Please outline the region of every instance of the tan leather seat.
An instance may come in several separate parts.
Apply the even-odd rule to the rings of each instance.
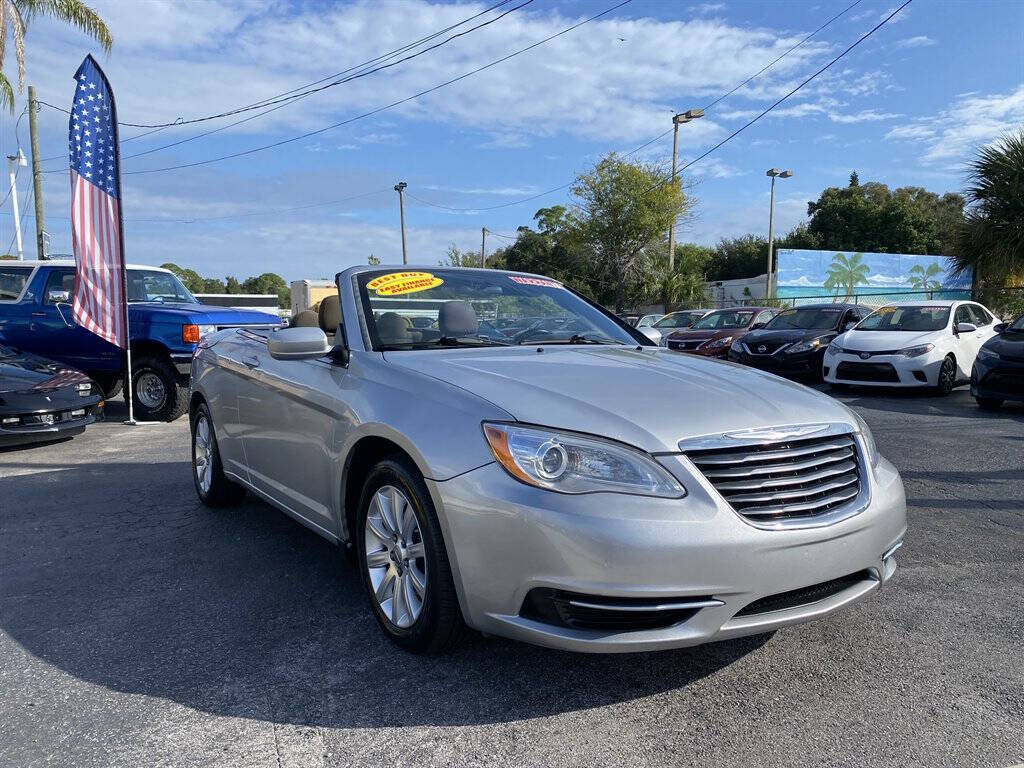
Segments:
[[[318,314],[310,310],[305,310],[295,315],[291,323],[291,327],[318,327],[319,323]]]
[[[318,312],[318,322],[319,326],[332,342],[342,322],[340,303],[340,298],[336,295],[331,295],[326,297],[320,302]]]

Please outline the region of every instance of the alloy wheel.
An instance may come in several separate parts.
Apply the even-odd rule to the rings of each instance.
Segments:
[[[212,479],[212,469],[213,447],[208,419],[201,414],[196,421],[194,435],[194,470],[197,482],[203,494],[209,493]]]
[[[364,535],[365,561],[370,583],[375,599],[383,614],[395,626],[405,629],[412,626],[422,613],[428,579],[424,544],[419,522],[414,508],[402,490],[386,484],[374,494],[367,512]]]
[[[951,392],[954,387],[955,381],[955,365],[951,358],[946,358],[941,366],[939,377],[939,387],[940,391],[947,393]]]

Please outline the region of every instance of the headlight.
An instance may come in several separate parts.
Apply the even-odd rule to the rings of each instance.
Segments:
[[[899,354],[911,358],[921,356],[926,354],[934,349],[934,345],[930,343],[928,344],[906,348],[901,350]]]
[[[733,336],[727,336],[716,340],[705,343],[702,347],[711,349],[712,348],[720,348],[731,344],[733,340]]]
[[[842,346],[838,342],[838,340],[833,340],[828,346],[826,352],[831,355],[836,355],[840,354],[843,350]]]
[[[732,352],[740,353],[744,352],[742,342],[738,339],[732,343],[730,348]]]
[[[674,477],[644,452],[609,441],[541,428],[498,423],[485,423],[483,427],[486,439],[498,463],[513,477],[535,487],[570,494],[610,492],[669,498],[682,498],[687,492]]]
[[[977,354],[977,359],[995,360],[1000,359],[1000,355],[992,350],[982,347]]]
[[[805,352],[815,350],[821,347],[824,343],[824,338],[819,337],[811,340],[798,343],[786,349],[784,353],[791,354]]]
[[[205,336],[216,332],[217,329],[215,325],[199,325],[200,336]]]
[[[868,459],[872,467],[877,467],[880,457],[876,444],[871,431],[866,422],[857,414],[851,410],[851,412],[858,426],[858,430],[862,437],[865,445]]]

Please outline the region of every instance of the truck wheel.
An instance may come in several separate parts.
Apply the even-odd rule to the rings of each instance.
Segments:
[[[136,418],[145,421],[173,421],[182,415],[187,409],[188,395],[188,387],[181,385],[175,368],[167,361],[158,357],[144,356],[132,362],[132,387],[133,405]]]
[[[224,473],[220,458],[213,424],[208,407],[202,402],[193,415],[191,426],[192,438],[192,463],[194,484],[200,500],[205,506],[216,507],[228,506],[238,503],[245,495],[245,489],[230,480]]]
[[[354,544],[358,554],[359,566],[372,608],[381,627],[392,642],[412,652],[440,653],[456,644],[464,628],[440,526],[428,492],[420,473],[405,460],[394,458],[381,461],[370,472],[364,484],[359,505]]]

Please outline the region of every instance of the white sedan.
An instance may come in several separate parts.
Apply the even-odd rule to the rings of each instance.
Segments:
[[[661,319],[664,315],[654,314],[648,314],[639,318],[635,327],[643,334],[656,344],[661,342],[662,334],[660,330],[654,327],[654,324]]]
[[[938,394],[946,395],[958,384],[969,380],[974,361],[980,347],[995,334],[996,321],[991,312],[979,304],[968,301],[938,301],[896,303],[880,308],[828,345],[823,361],[824,380],[835,385],[850,384],[889,387],[932,387]]]

